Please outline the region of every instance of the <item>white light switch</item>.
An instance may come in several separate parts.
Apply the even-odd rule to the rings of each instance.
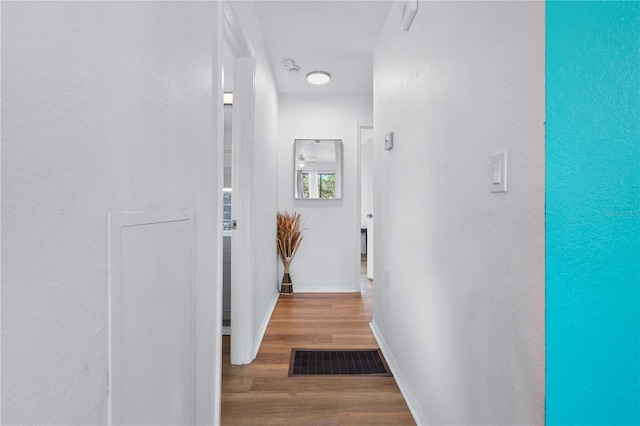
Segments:
[[[491,187],[490,191],[494,193],[507,192],[507,152],[505,152],[493,155],[491,158]]]
[[[393,132],[389,131],[385,136],[385,150],[391,150],[393,147]]]
[[[492,183],[495,184],[500,184],[501,182],[502,166],[501,168],[502,162],[503,161],[495,161],[493,162],[492,173]]]

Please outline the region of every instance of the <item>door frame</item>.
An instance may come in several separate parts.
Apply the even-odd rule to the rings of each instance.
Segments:
[[[374,127],[372,122],[356,122],[356,141],[357,171],[356,169],[357,177],[356,191],[357,197],[357,212],[356,217],[357,241],[361,242],[361,211],[362,207],[361,192],[361,176],[362,172],[361,157],[362,140],[361,135],[363,129],[373,129]],[[355,291],[359,293],[361,290],[361,253],[360,244],[358,243],[355,248],[356,254],[356,257]]]
[[[232,231],[231,248],[231,332],[230,358],[232,364],[249,364],[253,359],[253,332],[254,326],[253,285],[254,281],[253,272],[252,202],[253,182],[252,171],[253,167],[253,149],[255,138],[255,53],[247,34],[238,18],[231,1],[224,1],[223,6],[223,37],[234,58],[234,95],[232,119],[232,219],[237,221],[237,229]]]

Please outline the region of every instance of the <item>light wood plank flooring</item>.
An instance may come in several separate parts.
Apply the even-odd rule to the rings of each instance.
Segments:
[[[223,337],[222,425],[338,425],[357,424],[414,425],[413,419],[393,377],[287,377],[291,348],[358,349],[378,347],[368,325],[372,316],[372,285],[364,278],[363,283],[363,293],[319,294],[294,294],[290,296],[281,296],[275,309],[256,359],[252,364],[243,366],[232,366],[229,361],[229,336]]]

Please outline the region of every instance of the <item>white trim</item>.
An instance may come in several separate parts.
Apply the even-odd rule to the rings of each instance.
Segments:
[[[224,185],[224,124],[223,85],[223,53],[224,47],[222,23],[222,3],[217,4],[217,27],[215,33],[216,56],[214,66],[217,81],[213,82],[214,101],[217,105],[215,118],[216,130],[215,138],[212,142],[216,149],[215,180],[216,199],[215,210],[215,234],[216,260],[214,325],[214,344],[215,350],[213,360],[213,393],[211,402],[203,402],[204,409],[196,408],[196,424],[210,423],[210,413],[213,412],[213,424],[220,424],[221,418],[222,370],[222,319],[221,315],[223,304],[223,238],[221,233],[223,218],[223,195],[221,190]],[[210,361],[204,360],[205,365]]]
[[[254,344],[253,358],[255,359],[259,350],[260,346],[265,334],[270,320],[273,312],[277,303],[279,299],[279,293],[275,293],[269,307],[266,312],[265,317],[264,317],[260,328],[256,336]]]
[[[402,374],[398,364],[383,336],[377,327],[374,320],[369,324],[375,338],[384,356],[398,386],[417,425],[428,426],[429,424],[416,396],[412,393],[408,384],[405,378]]]
[[[251,44],[248,36],[243,26],[237,18],[233,7],[229,1],[225,1],[223,4],[223,9],[222,13],[223,17],[223,35],[229,49],[235,58],[249,58],[255,56],[255,52]]]

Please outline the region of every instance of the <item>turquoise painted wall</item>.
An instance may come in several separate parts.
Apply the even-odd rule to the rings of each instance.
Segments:
[[[640,315],[640,2],[557,2],[549,1],[546,5],[546,103],[546,212],[547,394],[546,413],[548,425],[587,425],[640,424]]]

